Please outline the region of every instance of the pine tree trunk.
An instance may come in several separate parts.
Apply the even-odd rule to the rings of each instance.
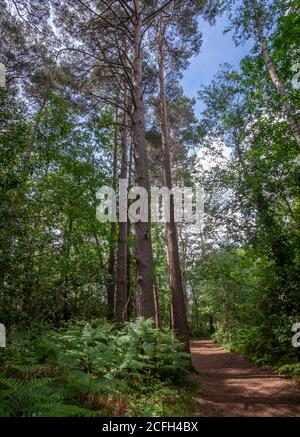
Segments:
[[[130,236],[131,230],[131,224],[128,220],[127,227],[127,312],[128,320],[130,320],[132,313],[133,315],[134,309],[134,303],[133,288],[131,282],[132,272],[131,274],[132,268],[131,269],[132,259],[130,245],[128,244]],[[128,186],[131,187],[132,179],[132,174],[133,148],[131,143],[129,149],[129,156],[128,179]]]
[[[116,223],[112,221],[111,226],[111,238],[109,250],[108,276],[107,293],[107,320],[113,320],[115,313],[114,309],[115,299],[115,243],[116,227]],[[113,168],[113,184],[115,190],[116,188],[116,183],[118,175],[118,129],[116,125],[114,136],[114,145]],[[119,115],[116,113],[116,122]]]
[[[145,127],[145,112],[143,98],[142,75],[142,57],[141,53],[142,31],[141,0],[134,0],[135,14],[135,22],[133,30],[133,36],[134,40],[133,49],[133,98],[134,102],[133,117],[133,138],[135,154],[135,168],[136,182],[138,186],[144,188],[150,196],[148,161],[146,146]],[[136,288],[136,315],[155,319],[155,308],[153,290],[153,281],[152,277],[153,263],[151,232],[151,222],[149,213],[149,220],[145,223],[140,221],[135,224],[136,237],[135,252],[137,269]]]
[[[190,352],[189,339],[189,334],[183,285],[179,254],[178,239],[174,211],[174,198],[170,195],[170,221],[166,223],[167,231],[167,242],[169,273],[169,279],[172,298],[172,323],[175,331],[180,340],[184,343],[187,351]],[[160,97],[160,111],[162,130],[163,164],[164,166],[164,179],[165,185],[170,191],[172,188],[171,166],[170,147],[169,125],[165,91],[164,74],[164,55],[163,51],[164,31],[162,22],[160,22],[158,32],[158,51],[159,73]]]
[[[269,74],[274,85],[281,99],[284,111],[286,114],[287,120],[289,124],[298,146],[300,149],[300,127],[295,114],[295,111],[292,104],[289,100],[287,92],[277,73],[275,66],[271,59],[267,45],[264,35],[261,21],[259,13],[259,8],[257,0],[252,0],[254,11],[255,22],[257,33],[258,40],[262,51],[263,58],[268,70]]]
[[[127,303],[128,299],[127,294],[127,233],[128,222],[119,222],[119,235],[117,259],[117,280],[116,303],[116,319],[119,321],[125,321],[128,319],[127,308]],[[121,170],[120,175],[120,179],[127,179],[127,156],[128,152],[127,139],[127,116],[126,111],[124,111],[123,118],[122,137],[121,141],[122,149]],[[127,108],[127,87],[125,84],[124,91],[124,108]]]

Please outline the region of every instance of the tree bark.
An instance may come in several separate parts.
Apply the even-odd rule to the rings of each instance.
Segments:
[[[172,322],[175,332],[179,338],[185,345],[186,351],[190,352],[189,337],[189,332],[187,319],[186,308],[180,262],[177,231],[175,222],[174,209],[174,199],[172,195],[170,197],[170,220],[166,223],[167,233],[167,242],[169,274],[169,280],[172,298]],[[163,50],[165,29],[161,19],[158,28],[158,39],[157,44],[158,52],[159,74],[160,98],[160,112],[162,132],[163,161],[164,171],[164,182],[166,187],[171,191],[172,187],[170,147],[169,125],[164,78],[164,55]]]
[[[130,246],[129,241],[131,230],[131,224],[128,220],[127,227],[127,316],[130,321],[131,316],[134,312],[134,304],[133,289],[131,285],[131,279],[132,275],[131,273],[132,269],[131,267],[132,261],[131,250]],[[133,154],[133,150],[132,143],[130,143],[129,152],[129,156],[128,179],[128,186],[131,187],[132,177],[132,168]]]
[[[107,293],[107,320],[113,320],[115,315],[115,311],[114,307],[115,303],[115,243],[116,227],[116,223],[112,221],[111,226],[111,238],[109,250],[108,276]],[[113,184],[115,190],[116,188],[116,183],[118,175],[118,128],[116,124],[114,135],[114,144],[113,167]],[[118,114],[116,110],[116,123],[118,120]]]
[[[116,304],[116,319],[119,321],[125,321],[128,319],[127,306],[128,302],[127,289],[127,236],[128,222],[119,222],[119,235],[117,259],[117,281]],[[127,167],[128,161],[127,156],[128,152],[127,137],[127,116],[126,111],[124,111],[123,118],[122,137],[121,141],[122,151],[121,166],[120,179],[127,179]],[[124,108],[127,108],[127,87],[125,83],[124,92]]]
[[[141,52],[142,34],[142,29],[141,0],[134,0],[135,16],[135,21],[133,29],[133,98],[134,102],[133,117],[133,138],[135,154],[135,166],[136,182],[138,186],[144,188],[150,195],[148,161],[146,146],[145,127],[145,112],[143,98],[142,75],[142,56]],[[137,270],[136,287],[136,314],[143,317],[155,319],[155,308],[153,290],[153,280],[152,276],[153,264],[152,244],[151,235],[151,220],[149,215],[148,222],[145,223],[140,221],[135,224],[136,237],[135,250]]]
[[[267,67],[269,74],[274,85],[281,99],[283,108],[285,113],[292,132],[294,136],[298,146],[300,149],[300,127],[296,117],[295,111],[292,104],[289,100],[287,92],[284,86],[279,77],[274,64],[270,56],[265,37],[264,36],[262,25],[259,12],[259,8],[257,0],[252,0],[254,11],[254,16],[258,39],[261,49],[264,61]]]

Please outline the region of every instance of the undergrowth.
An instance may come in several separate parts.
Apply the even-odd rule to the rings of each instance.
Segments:
[[[239,353],[256,365],[272,365],[279,374],[285,374],[291,377],[300,378],[300,350],[292,346],[291,339],[291,322],[284,323],[284,320],[278,320],[274,318],[273,323],[266,323],[258,326],[238,327],[229,331],[217,330],[212,337],[215,341],[223,346],[230,351]]]
[[[189,355],[184,352],[182,344],[168,331],[163,331],[153,328],[152,321],[140,319],[120,327],[100,321],[84,322],[75,322],[60,330],[54,331],[40,326],[27,332],[12,333],[7,348],[0,353],[0,416],[156,416],[189,415],[192,402],[192,396],[189,390],[185,388],[185,376],[189,368]]]

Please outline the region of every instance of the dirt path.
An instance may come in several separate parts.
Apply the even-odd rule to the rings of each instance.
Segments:
[[[191,342],[192,359],[194,367],[199,374],[196,378],[199,388],[197,392],[198,416],[215,417],[229,416],[233,417],[244,416],[300,416],[300,388],[297,383],[277,375],[269,368],[262,368],[251,365],[243,358],[218,347],[210,340],[197,340]]]

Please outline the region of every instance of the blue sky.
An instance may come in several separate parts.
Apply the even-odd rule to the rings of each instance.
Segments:
[[[182,85],[187,96],[192,97],[196,97],[201,85],[207,85],[220,68],[218,67],[226,62],[237,68],[241,60],[249,51],[254,43],[250,42],[244,46],[240,46],[236,47],[232,39],[232,33],[223,34],[223,30],[228,26],[228,21],[225,16],[218,18],[215,25],[211,26],[203,20],[199,20],[199,29],[203,34],[203,43],[201,51],[199,55],[192,58],[188,70],[184,72],[184,77],[182,81]],[[196,109],[196,115],[199,116],[202,107],[201,102],[197,102]]]

